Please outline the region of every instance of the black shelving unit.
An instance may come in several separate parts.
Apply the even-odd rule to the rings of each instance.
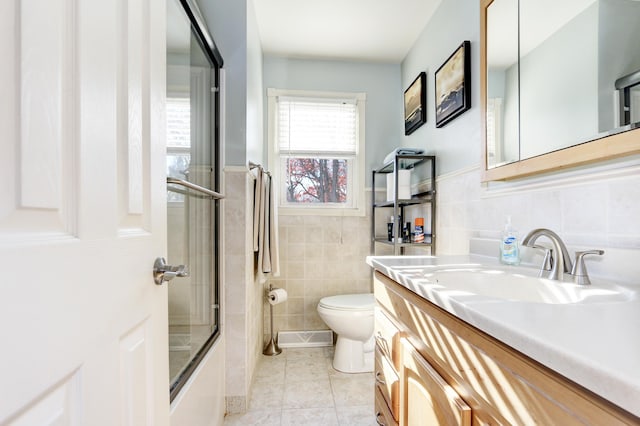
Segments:
[[[435,183],[436,161],[435,156],[425,155],[406,155],[396,155],[394,159],[372,172],[372,212],[371,251],[375,255],[376,244],[384,244],[393,246],[395,255],[403,255],[407,247],[415,247],[430,248],[430,254],[435,254],[435,248],[436,188]],[[417,242],[403,241],[401,236],[402,226],[405,220],[405,208],[418,205],[426,205],[428,218],[424,218],[430,223],[429,232],[425,228],[424,242]],[[417,182],[415,195],[412,190],[411,198],[403,199],[398,199],[399,189],[398,170],[411,170],[417,172],[419,169],[424,176],[415,176],[413,180]],[[377,201],[375,188],[379,176],[384,175],[386,184],[386,175],[391,173],[395,175],[394,200]],[[393,233],[394,237],[393,241],[389,241],[387,236],[376,235],[376,209],[387,209],[389,213],[387,217],[391,216],[394,218]]]

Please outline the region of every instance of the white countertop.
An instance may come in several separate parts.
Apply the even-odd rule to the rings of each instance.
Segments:
[[[405,287],[463,320],[635,415],[640,417],[640,286],[626,286],[635,294],[630,300],[622,302],[596,303],[552,304],[512,301],[480,296],[459,296],[451,292],[430,289],[420,282],[422,277],[438,265],[474,264],[489,268],[511,269],[516,272],[535,276],[538,271],[531,268],[505,266],[488,257],[470,255],[466,256],[371,256],[366,259],[368,264],[396,281]],[[595,287],[600,283],[593,279]]]

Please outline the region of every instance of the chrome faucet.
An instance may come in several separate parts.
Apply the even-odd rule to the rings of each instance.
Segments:
[[[577,284],[583,285],[587,285],[591,284],[584,261],[584,257],[587,255],[598,255],[602,256],[605,252],[602,250],[597,250],[577,251],[575,254],[575,262],[572,269],[571,274],[573,277],[573,281]]]
[[[531,231],[526,235],[522,242],[523,246],[538,248],[542,247],[535,245],[536,240],[542,236],[547,237],[551,242],[553,246],[552,250],[546,252],[545,261],[540,272],[540,277],[563,281],[565,273],[571,273],[572,269],[572,262],[567,249],[561,238],[554,232],[548,229],[543,228],[539,228]]]

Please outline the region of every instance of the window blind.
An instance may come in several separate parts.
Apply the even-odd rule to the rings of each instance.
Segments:
[[[281,153],[290,153],[303,152],[348,154],[355,155],[357,151],[357,106],[355,100],[294,98],[279,97],[277,111],[278,132],[277,136],[278,146]]]
[[[189,148],[191,144],[190,134],[191,124],[190,98],[172,98],[168,97],[166,103],[166,113],[167,147],[172,148]]]

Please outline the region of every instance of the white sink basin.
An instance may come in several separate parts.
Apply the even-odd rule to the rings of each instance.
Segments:
[[[615,285],[608,285],[594,284],[586,286],[529,276],[497,269],[454,269],[437,269],[427,273],[417,282],[429,289],[451,296],[479,296],[514,301],[550,304],[605,303],[629,301],[634,297],[635,292],[627,288]]]

